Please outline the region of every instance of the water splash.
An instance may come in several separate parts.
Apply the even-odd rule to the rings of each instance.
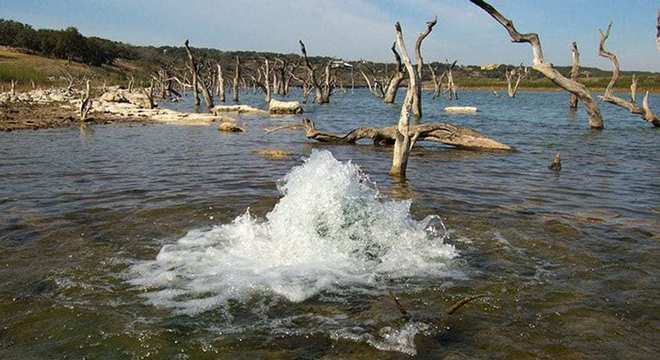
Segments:
[[[322,292],[330,293],[348,289],[378,288],[390,279],[424,276],[444,276],[447,271],[447,261],[457,255],[454,246],[444,243],[445,228],[435,215],[418,222],[410,217],[410,201],[394,201],[383,199],[364,173],[355,164],[338,162],[329,151],[314,151],[303,164],[294,168],[277,185],[283,196],[265,219],[257,219],[247,212],[230,223],[216,226],[208,231],[193,230],[175,243],[163,247],[155,260],[132,265],[130,282],[145,289],[147,301],[152,304],[171,308],[180,313],[193,315],[225,304],[229,299],[243,301],[261,293],[275,294],[294,302],[303,301]]]

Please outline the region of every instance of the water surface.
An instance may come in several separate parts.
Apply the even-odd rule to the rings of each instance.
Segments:
[[[414,151],[409,164],[407,184],[395,183],[387,174],[392,153],[386,147],[325,145],[305,139],[301,131],[283,131],[265,135],[263,128],[300,121],[301,117],[239,117],[249,131],[243,134],[221,134],[214,126],[126,125],[95,126],[92,134],[81,134],[77,128],[0,133],[0,354],[2,358],[181,358],[404,358],[415,352],[419,358],[561,357],[653,358],[658,351],[660,203],[659,131],[621,109],[602,103],[606,130],[590,131],[584,111],[569,112],[566,93],[520,92],[515,100],[478,91],[461,93],[458,101],[425,98],[425,121],[445,121],[473,128],[517,149],[510,153],[482,153],[458,150],[432,144]],[[395,123],[400,108],[383,104],[363,90],[335,94],[330,105],[305,104],[306,113],[320,129],[343,132],[359,126],[387,126]],[[315,151],[355,165],[370,177],[363,181],[356,174],[322,182],[340,170],[317,174],[324,162],[307,169],[313,186],[287,211],[271,215],[284,202],[277,182]],[[196,278],[209,280],[191,291],[169,295],[177,303],[206,298],[216,299],[198,310],[156,301],[155,293],[177,289],[168,282],[145,284],[144,266],[153,265],[169,249],[180,256],[170,269],[184,287]],[[423,258],[410,273],[377,267],[401,244],[386,237],[402,229],[413,231],[400,236],[403,242],[417,237],[416,250],[453,249],[451,253]],[[365,185],[368,189],[345,198],[334,215],[311,204],[341,198],[335,191]],[[314,254],[314,239],[299,229],[319,229],[324,221],[340,230],[322,233],[329,246]],[[443,315],[456,300],[478,294],[488,294],[451,316]],[[429,234],[425,217],[439,215],[449,234]],[[478,114],[451,115],[441,112],[448,105],[476,105]],[[262,149],[282,149],[293,153],[288,159],[271,160],[256,153]],[[264,256],[231,268],[231,252]],[[413,318],[407,322],[387,294],[393,289]],[[562,154],[563,170],[558,174],[546,169],[557,151]],[[277,239],[289,247],[249,247],[263,240]],[[269,227],[268,236],[251,238],[240,232],[253,230]],[[379,221],[392,226],[388,232],[363,231]],[[262,95],[243,93],[245,102],[261,106]],[[243,217],[249,207],[252,219],[242,226],[232,222]],[[236,247],[228,247],[227,230],[235,234]],[[292,262],[273,250],[290,249]],[[163,106],[192,110],[188,102]],[[295,227],[298,218],[315,221]],[[361,225],[345,232],[347,222]],[[397,210],[396,221],[384,221]],[[652,96],[651,104],[660,104],[660,97]],[[339,249],[332,257],[320,255]]]

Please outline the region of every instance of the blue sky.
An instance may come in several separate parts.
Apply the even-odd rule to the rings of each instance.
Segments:
[[[511,43],[506,32],[484,12],[465,0],[229,0],[0,0],[0,17],[26,22],[36,27],[61,28],[74,25],[85,35],[94,35],[134,44],[155,45],[181,45],[187,37],[194,46],[233,50],[267,50],[281,52],[298,52],[297,39],[305,40],[310,54],[334,56],[350,59],[391,60],[389,47],[394,38],[393,23],[400,20],[410,48],[417,33],[423,29],[425,20],[438,15],[438,24],[422,46],[426,61],[456,59],[463,64],[509,63],[531,63],[531,52],[528,45]],[[570,59],[569,43],[577,41],[582,54],[582,65],[609,68],[609,62],[597,56],[598,28],[605,28],[610,20],[614,21],[613,33],[607,47],[619,55],[622,69],[660,71],[660,53],[655,46],[655,23],[659,0],[490,0],[492,4],[513,21],[521,32],[536,32],[540,34],[546,59],[558,65],[567,65]]]

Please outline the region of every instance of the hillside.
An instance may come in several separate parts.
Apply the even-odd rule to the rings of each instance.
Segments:
[[[152,75],[160,69],[166,69],[170,72],[185,78],[187,58],[184,47],[165,46],[161,47],[137,46],[96,37],[84,37],[73,26],[63,30],[35,29],[28,25],[13,21],[0,19],[0,85],[5,89],[10,81],[15,81],[19,89],[39,85],[64,85],[71,77],[79,81],[84,78],[108,84],[125,84],[133,77],[138,85],[146,86]],[[232,73],[236,57],[240,58],[243,67],[248,74],[254,74],[264,59],[283,59],[292,64],[302,64],[302,59],[299,55],[246,51],[226,51],[204,48],[194,48],[200,67],[213,70],[216,64],[222,65],[228,76]],[[485,69],[477,65],[461,65],[460,60],[454,71],[455,82],[459,87],[476,87],[497,89],[506,87],[504,72],[513,65],[496,65]],[[362,60],[354,61],[334,59],[352,65],[355,87],[367,86],[358,70],[362,69],[382,81],[386,81],[395,64],[376,63]],[[660,91],[660,73],[623,71],[616,87],[622,89],[628,89],[632,74],[636,74],[641,89]],[[610,80],[610,71],[591,67],[582,67],[579,80],[594,90],[603,89]],[[531,71],[528,79],[522,81],[521,88],[556,88],[553,84],[539,73]],[[337,70],[337,79],[345,86],[351,83],[351,71],[345,67]],[[310,55],[310,61],[314,64],[324,64],[333,59],[325,57],[314,57]],[[438,74],[447,68],[447,64],[432,62]],[[429,85],[432,77],[426,68],[422,80]],[[558,66],[557,70],[567,75],[571,68]],[[304,71],[301,66],[298,71]]]

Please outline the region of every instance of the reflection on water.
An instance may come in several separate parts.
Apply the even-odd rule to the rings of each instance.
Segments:
[[[397,350],[427,357],[652,357],[656,352],[660,195],[660,168],[657,164],[658,132],[624,111],[603,103],[606,131],[589,131],[584,111],[569,113],[566,93],[519,93],[517,98],[495,97],[486,92],[465,92],[455,104],[479,106],[477,114],[451,115],[440,112],[448,100],[425,100],[426,121],[445,121],[472,127],[519,150],[511,153],[476,153],[430,144],[412,153],[406,183],[395,183],[388,175],[392,149],[384,147],[327,145],[310,142],[298,130],[264,134],[263,128],[301,120],[297,117],[262,118],[240,115],[249,132],[238,135],[219,134],[214,127],[179,127],[167,125],[96,125],[93,132],[83,134],[76,128],[0,134],[0,356],[4,358],[85,357],[92,358],[234,358],[238,355],[262,357],[399,357]],[[341,161],[349,160],[366,172],[386,198],[412,200],[412,225],[430,215],[442,215],[459,256],[451,260],[462,275],[449,277],[417,276],[395,280],[381,279],[359,292],[353,282],[312,283],[310,296],[294,299],[269,290],[257,296],[235,297],[223,305],[190,315],[148,304],[149,293],[131,284],[131,269],[154,260],[162,249],[179,245],[193,234],[209,234],[227,227],[249,207],[254,219],[265,219],[282,203],[276,182],[315,150],[326,150]],[[385,105],[361,89],[355,95],[338,93],[329,106],[306,105],[307,114],[321,129],[342,132],[361,125],[386,126],[398,118],[398,107]],[[229,281],[232,271],[219,261],[217,277],[204,272],[202,293],[169,295],[177,302],[230,291],[240,291],[243,283]],[[462,296],[490,294],[449,317],[442,314]],[[393,288],[414,319],[406,323],[385,293]],[[274,162],[254,152],[263,148],[283,149],[294,155]],[[334,260],[326,268],[370,272],[370,263],[342,263]],[[170,269],[185,285],[193,259],[185,259]],[[561,153],[563,169],[559,177],[546,168],[556,151]],[[295,242],[296,227],[283,225],[283,240]],[[262,105],[259,93],[241,96],[253,105]],[[214,256],[200,251],[195,259],[213,262]],[[159,283],[156,290],[168,291],[168,283]],[[179,103],[166,105],[183,109],[191,105]],[[240,228],[247,231],[268,223]],[[222,250],[217,258],[228,260]],[[387,348],[401,340],[399,348]]]

